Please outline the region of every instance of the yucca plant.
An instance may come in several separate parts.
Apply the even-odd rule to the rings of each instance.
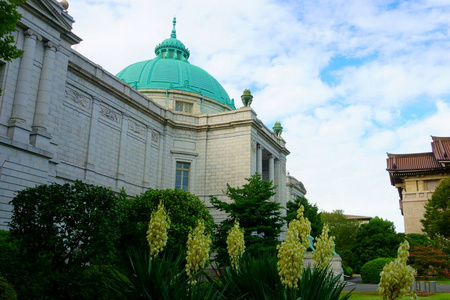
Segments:
[[[218,287],[222,289],[224,299],[256,299],[260,300],[269,299],[279,299],[280,293],[283,289],[277,270],[277,260],[275,255],[271,253],[262,253],[254,258],[248,254],[244,254],[239,260],[239,268],[235,268],[230,265],[226,264],[216,271],[219,275],[215,283]]]
[[[294,299],[323,300],[345,300],[350,298],[351,292],[343,296],[340,295],[347,283],[340,281],[341,274],[335,275],[328,265],[327,267],[322,268],[314,267],[310,268],[308,267],[303,269],[299,287]]]
[[[124,299],[139,299],[168,300],[177,299],[204,300],[221,299],[221,291],[217,289],[217,286],[210,284],[206,281],[202,283],[192,286],[186,273],[183,264],[184,255],[181,253],[176,256],[168,254],[151,259],[150,254],[139,251],[129,251],[129,260],[126,264],[122,274],[110,268],[108,286]],[[203,270],[194,275],[198,276],[202,275]]]
[[[224,299],[229,299],[270,300],[275,299],[298,300],[345,300],[350,298],[351,294],[340,296],[346,283],[340,281],[341,274],[335,275],[329,267],[321,269],[315,267],[307,268],[303,268],[301,272],[301,278],[298,283],[298,287],[294,289],[286,289],[281,282],[277,269],[277,257],[273,254],[266,253],[253,258],[248,255],[244,255],[239,262],[239,269],[232,268],[231,266],[224,266],[216,272],[220,273],[215,284],[222,288]]]

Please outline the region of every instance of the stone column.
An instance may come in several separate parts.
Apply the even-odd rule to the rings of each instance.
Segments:
[[[274,161],[275,159],[273,155],[271,154],[269,154],[269,180],[274,182],[275,185],[274,178]]]
[[[47,131],[48,123],[48,117],[50,109],[50,104],[52,95],[51,91],[52,79],[52,74],[54,66],[55,56],[57,49],[56,45],[51,42],[46,42],[45,47],[43,65],[40,80],[33,125],[30,140],[31,144],[38,148],[41,148],[46,150],[50,150],[50,144],[51,134]]]
[[[15,98],[13,104],[11,117],[8,122],[8,136],[13,140],[28,144],[29,143],[30,123],[27,124],[27,111],[33,67],[37,40],[42,40],[41,36],[36,33],[32,30],[29,29],[25,31],[24,49],[24,53],[21,59],[18,75],[18,77],[15,94]]]
[[[274,175],[274,161],[275,159],[273,155],[271,154],[269,154],[269,181],[272,181],[274,185],[275,184]],[[272,201],[274,198],[274,196],[272,196],[271,199]]]
[[[257,173],[261,174],[262,177],[262,147],[263,146],[259,145],[257,147]]]
[[[280,190],[281,192],[280,177],[280,163],[279,159],[275,159],[274,162],[274,180],[273,184],[278,186],[277,187],[275,191],[276,193],[275,197],[274,195],[276,201],[280,203],[281,197]]]

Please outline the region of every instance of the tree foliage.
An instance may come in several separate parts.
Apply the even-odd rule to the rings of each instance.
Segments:
[[[214,221],[208,209],[200,199],[194,195],[182,190],[176,190],[169,189],[165,190],[149,190],[133,198],[128,198],[123,201],[121,216],[121,235],[118,247],[124,255],[129,248],[135,248],[148,249],[149,245],[145,235],[147,231],[152,212],[156,210],[160,202],[162,202],[169,216],[171,222],[168,237],[167,244],[164,251],[175,252],[173,253],[186,252],[186,244],[190,230],[196,227],[199,220],[204,220],[207,233],[212,234],[214,226]]]
[[[323,214],[319,212],[319,209],[315,203],[313,204],[308,201],[308,199],[302,196],[303,197],[297,197],[292,201],[287,202],[287,209],[286,222],[289,224],[296,216],[297,210],[301,204],[304,208],[304,216],[308,218],[311,223],[311,236],[316,237],[322,232],[323,224],[321,216]]]
[[[354,268],[355,272],[359,272],[360,268],[368,261],[381,257],[396,257],[397,248],[402,240],[402,236],[396,233],[394,224],[390,221],[375,217],[367,223],[361,225],[358,229],[356,235],[356,241],[353,247],[354,258],[352,267]]]
[[[330,213],[326,212],[322,212],[321,217],[323,222],[329,224],[330,230],[330,235],[335,236],[335,250],[341,257],[344,264],[351,266],[353,266],[353,252],[352,248],[356,241],[356,235],[357,231],[361,224],[361,221],[355,220],[348,220],[344,215],[343,210],[335,210]]]
[[[25,2],[25,0],[0,0],[0,18],[3,22],[0,22],[0,36],[3,38],[0,38],[0,58],[6,61],[11,61],[11,60],[19,57],[23,52],[23,50],[18,49],[15,44],[14,37],[11,33],[14,31],[17,23],[20,20],[21,16],[17,11],[17,7],[21,4]]]
[[[21,16],[17,11],[17,7],[21,4],[25,2],[25,0],[0,0],[0,60],[10,61],[19,57],[23,54],[23,50],[18,49],[15,44],[14,37],[12,33],[15,29],[17,22],[20,20]],[[1,88],[0,90],[0,96],[1,94]]]
[[[84,271],[91,265],[100,265],[111,263],[115,258],[115,241],[118,235],[117,211],[119,198],[112,190],[102,187],[89,185],[77,180],[74,184],[57,184],[43,185],[19,191],[17,196],[11,201],[13,208],[13,213],[10,225],[11,235],[17,244],[17,255],[21,265],[22,274],[18,271],[12,282],[20,298],[82,299],[92,297],[86,294],[86,286],[91,283],[86,281]]]
[[[450,177],[441,181],[439,185],[435,190],[429,202],[425,206],[425,210],[424,219],[421,221],[424,227],[423,231],[432,238],[437,234],[449,239],[450,237]]]
[[[431,240],[426,236],[422,234],[412,233],[405,235],[405,238],[408,242],[410,246],[410,247],[421,246],[429,246],[431,242]]]
[[[226,258],[226,240],[227,232],[233,227],[235,220],[238,220],[242,229],[244,229],[244,236],[246,247],[246,253],[251,255],[263,251],[268,251],[275,252],[279,234],[284,223],[281,214],[281,205],[269,199],[275,194],[275,187],[271,181],[262,180],[261,175],[257,173],[245,180],[249,181],[240,188],[234,188],[227,184],[226,195],[233,201],[230,203],[220,200],[215,197],[210,198],[213,207],[228,214],[228,218],[221,222],[218,227],[215,242],[215,249],[221,258]]]

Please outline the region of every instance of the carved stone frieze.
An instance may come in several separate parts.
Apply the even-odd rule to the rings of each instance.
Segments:
[[[128,124],[128,128],[129,130],[130,131],[141,136],[145,136],[146,130],[147,129],[143,126],[137,123],[130,120]]]
[[[117,112],[109,108],[104,106],[100,106],[100,115],[113,122],[119,124],[121,123],[120,114]]]
[[[159,134],[157,132],[153,131],[152,134],[152,138],[151,136],[152,142],[157,143],[159,143]]]
[[[66,98],[71,100],[79,106],[80,106],[85,109],[90,109],[91,103],[91,98],[80,93],[74,90],[68,88],[65,90]]]

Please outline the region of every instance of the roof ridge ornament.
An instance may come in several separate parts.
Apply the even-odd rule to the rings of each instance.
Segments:
[[[176,38],[176,27],[175,29],[176,25],[176,17],[174,17],[173,20],[173,28],[171,34],[170,38],[171,37],[172,38]]]

